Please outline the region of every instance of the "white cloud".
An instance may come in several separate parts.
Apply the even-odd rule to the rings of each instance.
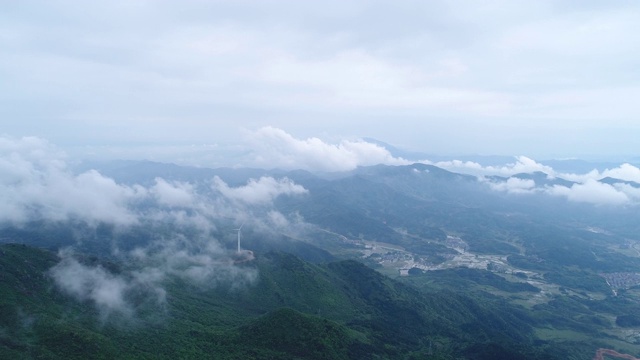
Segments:
[[[112,273],[100,265],[94,266],[85,265],[75,259],[72,252],[67,249],[59,253],[61,261],[48,271],[58,288],[65,293],[81,301],[90,301],[95,305],[104,320],[114,313],[125,314],[128,318],[136,315],[136,304],[142,299],[158,306],[164,306],[166,302],[166,292],[163,282],[169,277],[176,276],[202,288],[212,288],[225,283],[233,289],[249,286],[256,281],[258,273],[257,269],[245,266],[239,267],[233,261],[228,250],[222,248],[217,241],[201,234],[188,237],[174,233],[172,238],[159,240],[135,249],[124,255],[123,259],[135,260],[136,270],[124,270],[118,273]]]
[[[216,176],[213,180],[212,186],[224,196],[229,199],[251,205],[263,205],[271,203],[277,197],[283,195],[296,195],[309,193],[304,187],[295,183],[287,178],[277,180],[271,177],[262,177],[258,180],[252,179],[248,181],[247,185],[233,188],[228,186],[223,180]]]
[[[113,275],[101,267],[91,267],[81,264],[68,253],[61,253],[61,261],[49,271],[56,284],[60,289],[68,294],[73,296],[82,301],[88,300],[92,301],[105,317],[114,312],[119,312],[130,316],[134,311],[125,297],[131,286],[128,281],[121,277]]]
[[[637,188],[627,184],[621,183],[617,183],[612,185],[615,189],[629,197],[630,200],[635,203],[640,203],[640,188]]]
[[[424,161],[425,163],[434,165],[450,171],[479,176],[496,175],[505,176],[509,176],[521,173],[526,173],[541,172],[545,173],[549,176],[554,176],[555,172],[552,168],[539,163],[532,159],[525,156],[517,156],[514,163],[507,164],[503,166],[483,166],[477,162],[456,160],[448,161],[444,161],[433,163],[429,161]]]
[[[12,139],[8,138],[0,138],[0,177],[0,221],[13,221],[20,222],[39,219],[64,220],[75,218],[90,222],[101,221],[130,225],[137,221],[136,216],[127,208],[130,204],[145,196],[145,189],[136,186],[132,187],[119,185],[95,171],[89,171],[76,176],[67,171],[62,153],[44,140],[33,138]]]
[[[282,195],[294,196],[309,193],[305,188],[287,178],[277,179],[270,177],[251,179],[243,186],[231,187],[218,177],[199,184],[166,180],[156,177],[154,184],[148,187],[118,184],[112,179],[92,170],[76,175],[67,169],[63,154],[54,146],[38,138],[15,139],[0,137],[0,194],[0,225],[9,223],[20,225],[30,221],[41,220],[60,222],[71,220],[83,221],[92,227],[102,223],[118,225],[118,230],[126,231],[129,226],[154,226],[161,224],[169,236],[187,231],[205,236],[211,233],[220,219],[234,219],[240,222],[252,218],[258,223],[283,224],[288,219],[271,208],[273,200]],[[118,251],[118,244],[114,244],[113,251]]]
[[[601,171],[594,169],[586,174],[564,173],[558,174],[558,177],[561,177],[571,181],[584,182],[590,179],[593,180],[598,180],[609,177],[625,181],[630,181],[640,183],[640,169],[628,163],[625,163],[615,168],[607,169]]]
[[[49,274],[53,279],[57,287],[63,292],[81,301],[91,301],[98,310],[102,319],[107,320],[109,316],[116,313],[126,315],[125,319],[130,319],[135,316],[136,310],[135,302],[140,303],[141,298],[158,306],[164,306],[166,301],[166,291],[161,284],[167,274],[158,268],[148,267],[135,271],[125,271],[116,275],[99,265],[91,266],[80,263],[69,249],[59,252],[60,262],[49,270]]]
[[[145,248],[139,248],[131,252],[132,257],[143,266],[146,273],[161,274],[163,278],[168,275],[177,276],[197,285],[207,288],[215,287],[222,283],[231,284],[231,287],[238,288],[249,285],[257,279],[257,269],[250,267],[240,267],[236,266],[230,256],[229,251],[225,249],[214,239],[201,235],[187,238],[186,236],[177,235],[170,239],[154,242]]]
[[[489,183],[492,189],[499,191],[504,191],[510,193],[531,193],[535,191],[535,187],[536,185],[534,180],[529,179],[509,178],[506,182],[502,182],[498,183],[492,182]]]
[[[640,170],[639,168],[627,163],[626,163],[616,168],[611,169],[607,169],[601,173],[601,177],[610,177],[618,179],[640,183]]]
[[[564,197],[571,201],[578,202],[582,202],[601,205],[621,205],[628,204],[630,201],[629,197],[623,192],[619,191],[614,187],[610,185],[601,183],[595,180],[588,180],[584,183],[580,184],[575,184],[570,187],[555,185],[547,189],[547,193],[552,195]]]
[[[150,191],[156,198],[159,204],[174,207],[189,207],[194,206],[195,202],[193,185],[181,182],[170,183],[161,178],[155,178],[155,185],[151,187]]]
[[[168,181],[157,177],[154,184],[148,187],[120,184],[92,169],[77,175],[67,169],[64,154],[54,146],[41,139],[33,138],[14,139],[0,136],[0,223],[7,222],[18,224],[35,220],[63,221],[78,220],[94,225],[101,222],[126,226],[152,221],[185,226],[195,226],[200,229],[209,229],[213,227],[210,219],[228,215],[229,211],[218,205],[221,200],[199,191],[194,184]],[[282,182],[278,191],[295,191],[300,189],[292,185],[287,190],[287,182]]]
[[[223,283],[235,288],[250,285],[257,277],[257,270],[249,266],[238,267],[234,262],[232,251],[227,249],[211,235],[217,221],[248,221],[256,233],[282,228],[289,224],[288,218],[271,207],[274,198],[285,195],[300,195],[308,193],[305,188],[286,178],[263,177],[249,180],[245,186],[231,187],[219,178],[199,184],[174,181],[156,178],[152,186],[123,185],[92,170],[77,175],[68,170],[62,153],[54,146],[38,138],[15,139],[0,137],[0,223],[20,223],[32,220],[58,221],[79,220],[96,227],[99,223],[115,224],[118,233],[134,229],[152,230],[158,225],[162,227],[161,232],[151,234],[147,243],[132,251],[124,251],[131,245],[118,243],[117,236],[110,240],[113,254],[123,260],[135,259],[136,270],[125,269],[117,274],[102,267],[83,264],[66,251],[60,253],[61,261],[51,269],[50,274],[61,291],[79,300],[93,303],[104,319],[115,313],[131,316],[135,314],[140,294],[161,306],[165,300],[164,280],[169,276],[176,276],[202,287],[213,287]],[[98,240],[96,236],[84,238],[82,232],[78,232],[80,242]],[[295,218],[295,230],[303,227]]]
[[[610,177],[628,181],[640,180],[640,169],[630,164],[623,164],[617,168],[607,169],[601,172],[595,169],[585,174],[574,174],[558,173],[551,167],[541,164],[530,158],[523,156],[518,156],[515,163],[502,166],[486,166],[473,162],[465,162],[457,160],[435,163],[434,165],[456,172],[460,172],[478,176],[480,181],[486,182],[493,190],[511,193],[537,193],[563,197],[570,201],[604,205],[623,205],[637,203],[640,198],[640,190],[624,183],[620,183],[611,185],[599,182],[602,178]],[[497,175],[504,176],[510,176],[521,173],[529,173],[542,172],[546,174],[549,179],[558,178],[577,183],[571,186],[558,185],[542,187],[538,187],[533,180],[510,177],[504,182],[487,180],[485,176]]]
[[[278,211],[274,210],[270,210],[267,214],[267,218],[270,224],[276,228],[283,228],[288,226],[289,225],[289,221],[283,214]]]
[[[253,161],[256,165],[268,168],[303,169],[317,171],[341,171],[352,170],[359,166],[382,164],[398,165],[409,163],[405,159],[395,158],[384,148],[374,144],[363,141],[350,141],[344,140],[338,144],[330,144],[314,137],[303,140],[295,138],[283,130],[272,127],[264,127],[254,132],[249,134],[249,142],[253,149]]]

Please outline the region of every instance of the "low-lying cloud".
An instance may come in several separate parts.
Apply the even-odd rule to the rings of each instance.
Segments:
[[[284,178],[277,180],[271,177],[262,177],[257,180],[251,178],[246,185],[234,188],[227,185],[223,180],[216,176],[213,181],[213,188],[220,192],[223,196],[233,201],[238,201],[246,204],[255,205],[262,205],[270,203],[276,198],[281,195],[294,195],[305,194],[309,192],[303,186],[296,184],[288,178]]]
[[[115,229],[116,235],[107,239],[95,235],[85,238],[86,233],[79,232],[78,242],[104,241],[111,242],[97,247],[109,249],[117,259],[135,264],[135,268],[115,273],[100,265],[88,265],[77,259],[71,250],[61,251],[59,263],[50,270],[50,275],[59,289],[77,300],[93,303],[104,320],[115,314],[134,316],[141,301],[161,305],[167,300],[163,282],[169,277],[176,277],[201,287],[213,287],[225,284],[231,288],[247,286],[253,283],[257,277],[257,270],[250,266],[242,266],[234,262],[234,250],[223,246],[215,224],[237,224],[245,222],[255,231],[270,231],[290,225],[289,219],[273,208],[273,200],[280,196],[295,196],[307,194],[308,190],[287,178],[262,177],[248,180],[245,185],[232,187],[218,177],[194,183],[156,178],[150,186],[120,184],[92,169],[77,175],[68,169],[64,154],[51,144],[39,138],[12,139],[0,137],[0,225],[22,226],[33,221],[66,224],[82,223],[95,230],[104,223]],[[144,240],[126,235],[139,232],[146,234]],[[140,241],[138,245],[123,242]]]
[[[155,198],[159,204],[171,207],[190,207],[197,202],[194,194],[194,187],[192,184],[181,182],[169,182],[161,178],[156,178],[154,186],[151,187],[150,192]]]
[[[632,181],[640,184],[640,169],[635,166],[628,163],[625,163],[615,168],[608,168],[602,171],[595,169],[585,174],[561,174],[562,177],[569,180],[583,182],[589,179],[596,179],[596,180],[609,177],[612,178],[627,181]]]
[[[187,225],[197,224],[202,227],[213,219],[228,217],[235,217],[234,212],[239,205],[268,205],[279,196],[306,194],[307,189],[286,178],[263,177],[249,180],[245,186],[231,187],[217,176],[204,184],[195,184],[156,178],[154,184],[148,187],[120,184],[94,170],[75,175],[68,170],[63,154],[56,147],[41,139],[35,138],[24,138],[20,139],[0,138],[0,223],[23,223],[40,220],[59,221],[78,220],[93,224],[106,223],[122,226],[129,226],[158,221]]]
[[[27,137],[20,139],[0,138],[0,221],[19,222],[42,219],[61,221],[77,218],[90,222],[105,222],[130,225],[138,221],[136,216],[128,207],[146,195],[145,189],[137,186],[131,187],[117,184],[111,179],[103,176],[94,170],[76,176],[67,170],[63,154],[52,145],[42,139]]]
[[[420,162],[434,165],[450,171],[478,176],[479,180],[487,184],[492,190],[516,194],[544,194],[562,197],[570,201],[598,205],[632,205],[640,202],[640,189],[625,182],[640,183],[640,169],[632,164],[624,163],[617,167],[600,171],[596,169],[583,174],[557,172],[552,167],[545,165],[525,156],[514,157],[515,162],[499,166],[484,166],[477,162],[456,160],[436,162],[425,160]],[[537,185],[533,179],[523,179],[511,176],[519,174],[532,174],[535,173],[545,173],[547,180],[560,179],[575,183],[563,185]],[[508,177],[504,181],[492,179],[492,176]],[[599,181],[606,178],[610,178],[607,183]]]
[[[509,178],[504,182],[489,182],[491,188],[497,191],[504,191],[510,193],[531,193],[535,191],[535,181],[530,179]]]
[[[592,179],[588,179],[585,183],[575,184],[570,187],[555,185],[544,190],[547,194],[564,197],[571,201],[607,205],[622,205],[630,203],[630,197],[624,192],[611,185],[602,183]]]
[[[435,163],[428,160],[421,161],[450,171],[479,176],[497,175],[504,176],[509,176],[521,173],[543,172],[549,175],[553,175],[555,173],[553,168],[539,163],[532,159],[525,156],[518,156],[514,158],[515,162],[501,166],[484,166],[477,162],[456,160],[436,162]]]
[[[158,241],[148,246],[138,248],[130,253],[131,258],[137,262],[144,265],[145,270],[153,269],[155,273],[165,276],[176,276],[191,283],[204,287],[214,287],[225,282],[234,287],[240,287],[250,284],[257,279],[257,270],[253,268],[236,266],[230,255],[231,250],[223,248],[217,240],[204,236],[187,237],[183,235],[177,235],[169,240]]]
[[[233,289],[249,286],[257,279],[257,269],[250,267],[242,267],[235,264],[227,250],[221,247],[219,243],[213,239],[204,237],[188,238],[181,235],[174,235],[173,239],[164,239],[134,250],[125,255],[124,259],[133,260],[137,267],[133,270],[123,270],[117,274],[99,265],[90,266],[82,263],[75,258],[73,252],[67,249],[60,252],[61,261],[48,272],[60,290],[78,300],[91,302],[100,313],[100,317],[104,320],[115,314],[124,315],[128,318],[136,316],[138,307],[142,304],[150,304],[156,307],[165,308],[167,295],[162,283],[169,277],[176,277],[202,288],[211,288],[224,284]]]
[[[552,168],[539,164],[534,161],[523,161],[521,156],[517,163],[503,167],[483,167],[476,164],[470,167],[473,173],[487,175],[502,174],[531,173],[535,171],[541,171],[547,174],[547,179],[561,179],[575,182],[570,185],[555,184],[551,185],[537,185],[534,180],[511,177],[503,181],[489,180],[485,177],[478,177],[484,182],[488,183],[491,189],[511,193],[526,193],[531,194],[535,193],[561,197],[573,202],[587,203],[597,205],[609,205],[613,206],[626,205],[634,205],[640,203],[640,189],[626,182],[637,182],[640,178],[640,169],[628,163],[623,164],[618,167],[601,171],[595,169],[585,174],[569,174],[555,172]],[[599,181],[608,177],[607,183]]]
[[[393,157],[388,150],[378,145],[363,141],[354,141],[344,140],[337,144],[330,144],[318,138],[298,139],[283,130],[272,127],[264,127],[248,134],[249,145],[253,148],[251,163],[257,166],[268,168],[299,169],[314,171],[347,171],[362,166],[381,164],[395,165],[410,164],[406,159]]]
[[[121,314],[130,317],[136,312],[132,302],[133,294],[144,290],[143,296],[147,298],[152,297],[157,304],[164,304],[166,292],[157,283],[160,279],[149,275],[148,270],[143,273],[113,274],[101,266],[89,266],[81,263],[73,257],[72,251],[60,251],[61,261],[49,271],[59,289],[81,301],[91,301],[99,311],[103,320],[115,313]]]

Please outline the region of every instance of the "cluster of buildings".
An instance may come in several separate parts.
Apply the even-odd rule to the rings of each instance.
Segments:
[[[600,274],[606,279],[608,285],[613,289],[624,289],[639,285],[640,285],[640,273],[628,272],[617,272],[613,273]]]

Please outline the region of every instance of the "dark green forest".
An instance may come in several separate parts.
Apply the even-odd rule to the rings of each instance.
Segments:
[[[306,262],[291,254],[272,252],[258,255],[254,262],[244,265],[259,269],[259,278],[255,284],[238,289],[226,284],[210,289],[197,288],[177,278],[166,280],[168,294],[166,304],[158,305],[139,299],[130,299],[136,306],[134,315],[115,313],[103,318],[94,304],[75,300],[57,290],[47,271],[59,261],[55,253],[24,245],[9,244],[0,246],[0,318],[1,322],[0,357],[10,359],[79,359],[144,358],[281,359],[511,359],[584,359],[606,344],[597,342],[543,341],[535,336],[534,327],[555,326],[578,330],[584,322],[562,319],[569,313],[578,316],[585,312],[581,303],[550,304],[544,309],[531,311],[512,305],[487,293],[467,292],[426,288],[422,289],[388,278],[356,261],[349,260],[320,264]],[[122,264],[100,264],[117,272]],[[455,274],[462,282],[468,274]],[[85,261],[101,262],[97,259],[87,256]]]

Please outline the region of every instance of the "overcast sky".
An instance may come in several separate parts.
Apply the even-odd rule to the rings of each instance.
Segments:
[[[524,155],[541,159],[549,157],[636,155],[640,131],[640,1],[238,1],[19,1],[0,2],[0,135],[7,137],[37,136],[48,140],[72,155],[126,157],[188,162],[188,157],[203,166],[223,164],[229,153],[240,154],[267,133],[301,143],[314,136],[331,145],[369,136],[411,150],[437,154],[481,154]]]

